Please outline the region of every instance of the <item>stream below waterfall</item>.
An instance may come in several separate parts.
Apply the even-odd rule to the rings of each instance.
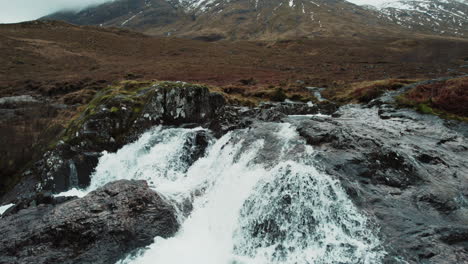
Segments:
[[[124,179],[146,180],[152,188],[176,206],[181,227],[174,237],[166,239],[156,237],[153,244],[147,248],[140,250],[117,263],[124,264],[151,263],[172,264],[265,264],[282,263],[286,264],[331,263],[379,263],[386,254],[370,221],[361,213],[347,196],[338,180],[317,169],[314,150],[298,135],[294,126],[288,123],[259,123],[247,129],[235,130],[216,140],[209,131],[201,128],[188,129],[156,127],[145,133],[135,142],[127,145],[115,153],[105,153],[100,159],[89,188],[81,193],[82,195],[115,180]],[[206,143],[202,151],[196,142],[200,140],[200,134]],[[76,190],[66,194],[77,194]]]

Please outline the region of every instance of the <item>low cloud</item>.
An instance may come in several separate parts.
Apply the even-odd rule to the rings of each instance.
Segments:
[[[101,4],[106,2],[115,1],[113,0],[0,0],[0,23],[12,23],[33,20],[52,13],[63,10],[75,10],[77,11],[88,6]]]

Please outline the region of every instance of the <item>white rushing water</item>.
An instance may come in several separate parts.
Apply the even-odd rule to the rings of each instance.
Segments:
[[[13,204],[9,204],[1,206],[0,207],[0,218],[1,216],[1,215],[7,211],[7,210],[13,206],[15,205]]]
[[[365,216],[361,214],[344,192],[338,181],[318,170],[315,165],[313,149],[302,140],[290,124],[279,124],[265,123],[253,128],[234,131],[217,140],[210,139],[205,155],[193,163],[192,157],[197,153],[197,135],[209,133],[202,129],[168,129],[156,128],[146,133],[137,141],[124,147],[116,153],[105,153],[99,162],[90,187],[84,193],[91,191],[109,182],[120,179],[143,179],[148,181],[151,187],[176,205],[180,210],[181,229],[174,237],[166,239],[157,237],[152,245],[118,262],[122,264],[266,264],[356,263],[379,263],[385,254],[379,241],[370,226]]]

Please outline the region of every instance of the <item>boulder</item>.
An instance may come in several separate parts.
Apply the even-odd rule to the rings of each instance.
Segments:
[[[210,122],[216,115],[216,111],[225,105],[225,98],[220,94],[210,92],[208,88],[204,86],[185,84],[187,83],[165,83],[158,86],[157,91],[147,102],[140,118],[145,118],[153,120],[157,120],[161,123],[172,125],[176,125],[186,123],[193,123],[202,124]]]
[[[179,226],[174,207],[158,194],[149,188],[145,181],[130,181],[122,180],[107,184],[80,199],[71,197],[53,197],[45,195],[40,195],[17,201],[16,205],[5,212],[0,221],[0,253],[0,263],[10,264],[73,263],[92,263],[97,264],[114,263],[134,250],[151,244],[155,236],[167,237],[172,236],[177,230]]]

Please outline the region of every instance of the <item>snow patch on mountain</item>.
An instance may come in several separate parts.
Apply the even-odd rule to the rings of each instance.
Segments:
[[[374,10],[380,13],[381,17],[388,19],[399,25],[409,28],[409,29],[424,28],[436,33],[463,36],[468,35],[468,0],[381,0],[347,0],[358,5],[364,6]]]

